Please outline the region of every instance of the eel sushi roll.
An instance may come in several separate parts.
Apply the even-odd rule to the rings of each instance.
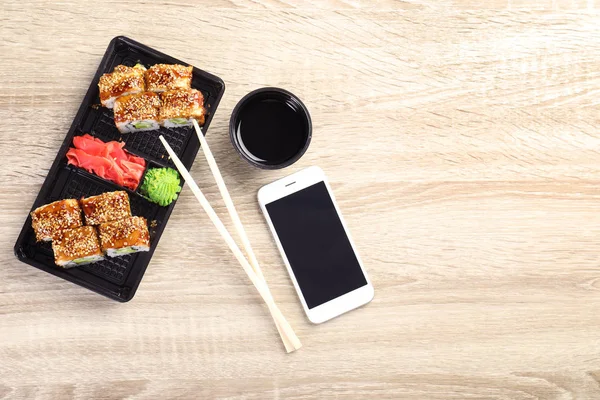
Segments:
[[[126,95],[140,93],[145,90],[145,76],[146,68],[139,63],[133,67],[129,67],[124,65],[119,65],[115,67],[112,73],[105,74],[100,77],[98,85],[100,94],[100,99],[102,106],[109,108],[113,108],[116,100],[118,97]]]
[[[160,94],[162,106],[159,115],[160,124],[166,127],[172,127],[191,126],[193,118],[197,121],[199,125],[203,125],[205,120],[205,110],[203,106],[203,95],[199,90],[193,89],[181,89],[177,90],[170,90]]]
[[[115,257],[138,252],[149,251],[150,244],[146,218],[135,216],[128,218],[102,224],[99,227],[99,232],[101,247],[102,251],[106,253],[109,257]]]
[[[112,192],[107,192],[99,195],[81,199],[81,207],[85,216],[86,225],[99,225],[108,222],[127,218],[131,216],[130,203],[128,194],[124,191],[116,191]]]
[[[121,133],[131,133],[141,131],[155,130],[159,128],[158,120],[161,103],[159,96],[153,92],[145,92],[137,94],[129,95],[120,97],[115,101],[114,110],[114,119],[116,126]]]
[[[175,89],[182,89],[191,88],[192,74],[193,67],[176,64],[156,64],[148,69],[145,74],[147,91],[160,92]]]
[[[66,229],[76,228],[82,226],[81,209],[77,200],[73,199],[67,199],[54,202],[37,208],[31,212],[32,222],[32,226],[35,232],[37,241],[50,241],[62,231]]]
[[[53,240],[52,245],[56,265],[67,268],[83,265],[103,260],[104,259],[97,233],[96,228],[92,226],[81,226],[81,227],[65,230]]]

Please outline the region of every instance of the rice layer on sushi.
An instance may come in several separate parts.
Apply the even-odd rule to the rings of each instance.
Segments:
[[[123,65],[119,65],[115,67],[112,73],[105,74],[101,76],[98,83],[100,99],[102,106],[109,108],[113,108],[116,100],[118,97],[126,95],[140,93],[145,90],[145,76],[146,68],[138,63],[135,67],[130,67]]]
[[[116,126],[121,133],[129,133],[141,131],[155,130],[159,128],[159,124],[158,120],[161,103],[159,96],[153,92],[145,92],[137,94],[119,97],[115,102],[114,109],[114,119]]]
[[[106,223],[99,225],[99,232],[101,248],[109,257],[114,257],[144,251],[149,251],[150,244],[147,223],[145,218],[136,216]]]
[[[95,196],[82,199],[81,204],[87,225],[99,225],[103,223],[127,218],[131,216],[130,203],[128,194],[124,191],[115,191],[113,192],[108,192]]]
[[[192,75],[193,67],[176,64],[156,64],[148,69],[145,74],[147,91],[162,92],[167,90],[187,88],[191,88]]]
[[[82,226],[81,209],[77,200],[73,199],[67,199],[54,202],[37,208],[31,212],[32,222],[32,226],[35,232],[37,241],[50,241],[59,234],[62,230],[74,228]]]
[[[199,90],[193,89],[179,89],[166,91],[160,94],[162,106],[160,109],[159,118],[161,125],[168,127],[175,127],[188,126],[192,125],[192,120],[196,120],[199,125],[203,125],[205,120],[205,110],[203,106],[204,99],[202,94]]]
[[[54,254],[56,265],[67,268],[83,265],[99,261],[104,259],[97,233],[95,227],[91,226],[82,226],[77,228],[63,230],[61,234],[55,237],[52,243],[52,247]]]

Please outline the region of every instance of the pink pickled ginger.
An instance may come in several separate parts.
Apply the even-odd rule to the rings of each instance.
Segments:
[[[126,152],[123,148],[125,144],[122,142],[111,141],[106,143],[88,134],[84,134],[73,139],[74,148],[70,148],[66,154],[68,163],[84,169],[104,179],[114,182],[121,186],[135,190],[139,184],[145,168],[145,160]]]

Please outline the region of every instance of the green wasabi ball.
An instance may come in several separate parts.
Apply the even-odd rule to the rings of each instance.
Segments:
[[[171,168],[152,168],[147,171],[142,186],[139,188],[143,195],[147,196],[149,200],[162,206],[167,206],[173,202],[178,196],[177,194],[181,191],[179,175],[177,171]]]

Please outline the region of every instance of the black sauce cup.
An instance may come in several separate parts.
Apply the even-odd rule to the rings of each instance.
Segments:
[[[297,96],[281,88],[266,87],[252,91],[242,98],[235,107],[230,118],[229,131],[232,144],[241,157],[252,165],[264,169],[280,169],[291,165],[301,158],[306,151],[310,143],[312,135],[312,122],[307,108]]]

